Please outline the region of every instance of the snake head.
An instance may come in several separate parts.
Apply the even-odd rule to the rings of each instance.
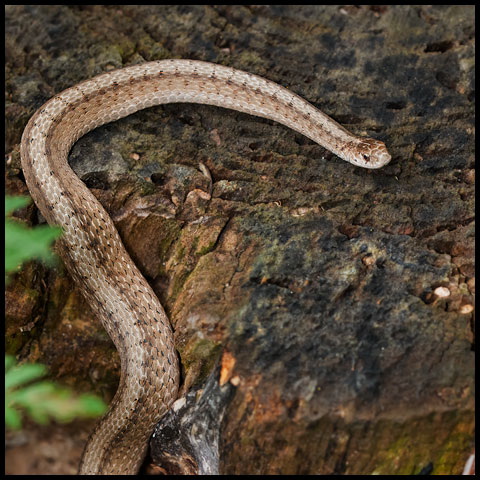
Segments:
[[[343,152],[346,160],[353,164],[364,168],[373,169],[381,168],[390,162],[391,156],[388,152],[384,143],[378,140],[370,138],[358,138],[358,142],[349,142],[349,148]]]

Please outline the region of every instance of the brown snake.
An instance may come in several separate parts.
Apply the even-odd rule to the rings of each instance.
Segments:
[[[255,75],[224,66],[192,60],[164,60],[141,64],[106,73],[78,84],[53,97],[34,114],[26,126],[21,143],[22,166],[30,193],[48,223],[62,226],[64,233],[58,244],[58,250],[72,276],[118,349],[121,361],[121,378],[119,387],[108,412],[97,425],[85,448],[80,467],[80,474],[131,474],[137,471],[143,460],[154,426],[176,398],[179,379],[179,368],[170,323],[158,299],[127,253],[109,216],[101,205],[70,168],[67,161],[70,149],[79,138],[96,127],[116,120],[153,105],[178,102],[189,102],[215,105],[275,120],[301,133],[352,164],[370,169],[382,167],[391,160],[383,142],[355,136],[303,99],[281,86]]]

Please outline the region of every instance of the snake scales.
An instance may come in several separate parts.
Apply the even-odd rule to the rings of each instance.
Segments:
[[[121,378],[119,387],[108,412],[97,425],[85,448],[80,467],[81,474],[131,474],[137,471],[143,460],[153,428],[176,398],[179,379],[179,369],[170,323],[160,303],[150,287],[128,255],[108,214],[68,165],[67,160],[72,145],[82,136],[96,127],[116,120],[153,105],[176,102],[189,102],[215,105],[275,120],[303,134],[352,164],[370,169],[385,166],[391,158],[382,142],[353,135],[303,99],[279,85],[255,75],[224,66],[192,60],[164,60],[137,65],[106,73],[78,84],[53,97],[32,116],[23,133],[21,144],[22,167],[30,193],[48,223],[62,226],[64,233],[58,244],[58,250],[68,269],[115,344],[121,358]]]

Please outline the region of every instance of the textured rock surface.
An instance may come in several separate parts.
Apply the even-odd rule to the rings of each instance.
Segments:
[[[71,151],[71,165],[112,215],[129,251],[158,294],[173,323],[182,364],[183,393],[199,391],[180,413],[191,430],[196,418],[215,418],[216,394],[229,387],[215,429],[219,436],[215,468],[221,473],[330,474],[412,474],[431,464],[434,473],[460,473],[473,443],[473,358],[474,230],[474,7],[200,6],[8,6],[6,26],[6,104],[7,191],[24,193],[18,150],[22,130],[34,110],[55,93],[93,75],[136,62],[167,58],[190,58],[217,62],[261,75],[291,88],[353,131],[384,139],[394,159],[386,168],[373,172],[354,168],[298,134],[272,122],[216,108],[196,105],[171,105],[153,108],[99,129],[82,138]],[[118,362],[111,344],[68,279],[61,272],[30,267],[22,270],[7,292],[8,348],[22,358],[46,363],[56,379],[112,397],[118,377]],[[197,167],[205,163],[213,177],[213,186]],[[31,206],[23,217],[36,223],[36,210]],[[155,442],[154,457],[161,455],[162,442]],[[36,455],[27,439],[28,455]]]

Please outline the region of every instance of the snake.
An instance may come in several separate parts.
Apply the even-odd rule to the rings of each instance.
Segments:
[[[172,103],[197,103],[218,106],[276,121],[302,134],[351,164],[369,169],[377,169],[387,164],[391,158],[383,141],[354,135],[311,104],[288,89],[262,77],[226,66],[197,60],[170,59],[142,63],[107,72],[81,82],[52,97],[32,115],[23,132],[20,149],[22,167],[29,192],[48,224],[62,226],[63,234],[57,242],[56,249],[75,283],[113,341],[120,357],[121,372],[119,386],[107,412],[96,425],[86,444],[79,467],[79,474],[136,474],[143,462],[154,427],[176,399],[179,387],[180,369],[171,324],[159,300],[128,254],[110,217],[100,203],[68,165],[68,155],[74,143],[87,132],[151,106]]]

